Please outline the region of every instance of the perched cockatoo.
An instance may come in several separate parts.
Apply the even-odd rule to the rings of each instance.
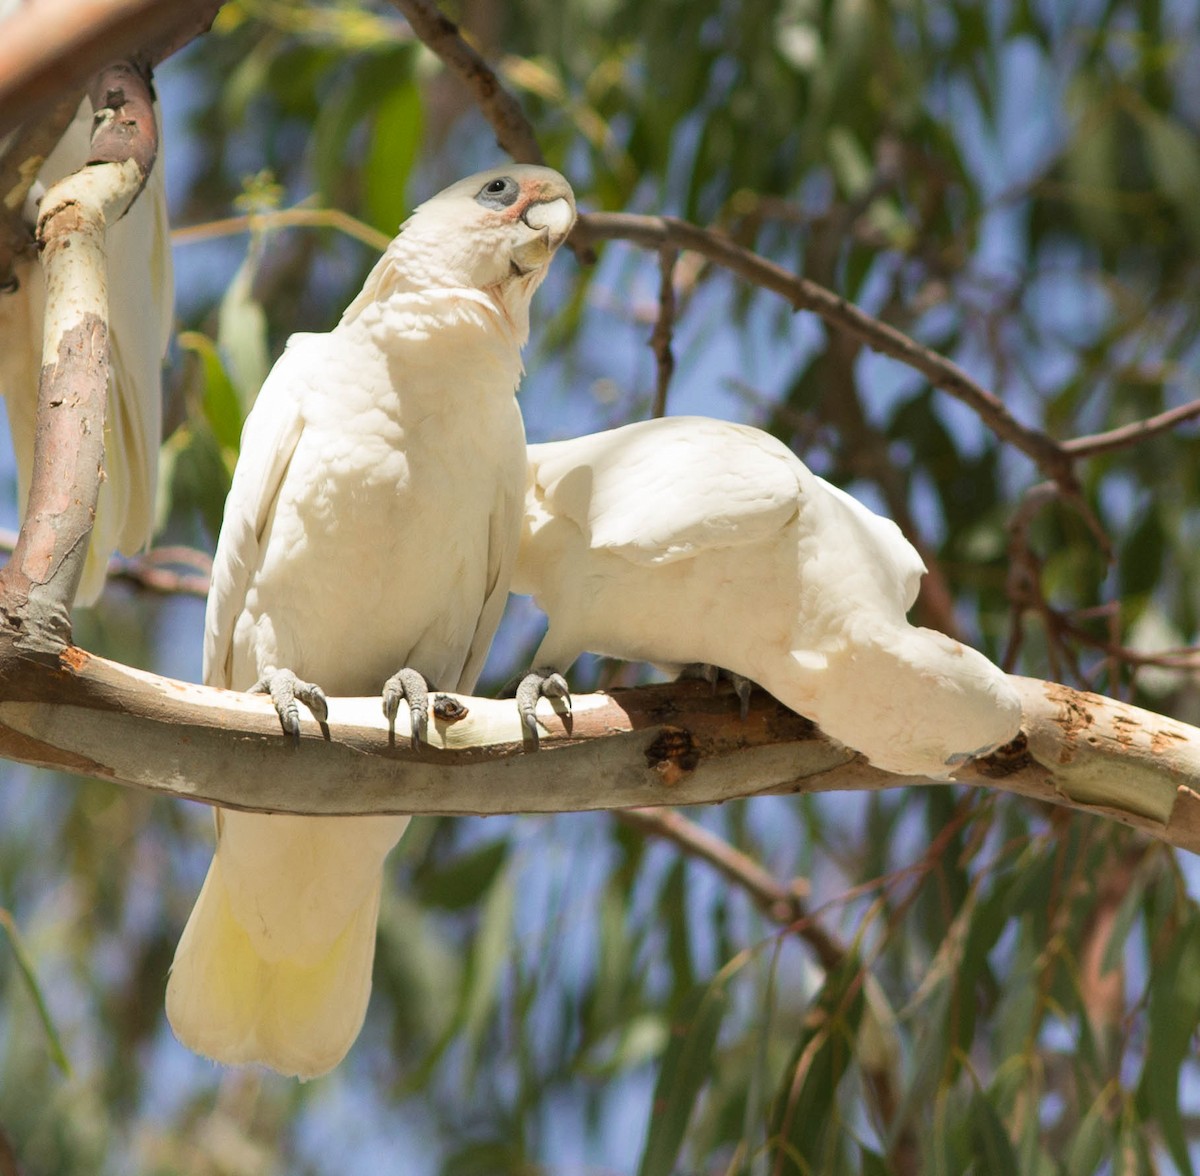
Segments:
[[[297,697],[322,717],[324,695],[297,674],[336,694],[362,696],[385,688],[385,708],[393,716],[402,692],[409,701],[414,738],[426,714],[425,687],[469,692],[476,680],[504,606],[518,541],[526,473],[523,423],[516,399],[530,300],[576,216],[568,182],[549,168],[513,165],[461,180],[415,210],[333,332],[293,336],[265,383],[247,420],[215,558],[206,621],[203,674],[210,685],[270,690],[287,730],[298,731]],[[167,991],[167,1014],[178,1039],[199,1053],[227,1064],[257,1062],[302,1079],[325,1073],[343,1058],[362,1026],[370,989],[383,861],[406,828],[408,817],[317,818],[218,811],[216,854],[176,953]]]
[[[105,470],[77,602],[91,605],[102,592],[110,556],[117,550],[130,555],[145,547],[152,537],[162,416],[161,367],[173,326],[173,283],[161,133],[158,156],[144,189],[124,215],[107,229],[106,240],[108,264],[110,375],[105,425]],[[0,394],[4,395],[17,466],[20,508],[23,513],[32,477],[38,379],[42,364],[43,276],[36,256],[21,257],[14,266],[15,290],[0,293]],[[40,170],[25,211],[32,227],[37,215],[36,202],[49,186],[83,166],[90,153],[93,108],[87,99]],[[0,19],[17,5],[0,3]]]
[[[757,429],[706,418],[682,417],[640,422],[578,439],[530,446],[526,511],[513,591],[532,595],[550,620],[531,682],[566,669],[583,650],[668,666],[699,662],[721,667],[751,680],[879,767],[898,773],[943,778],[968,757],[988,752],[1016,736],[1022,718],[1018,696],[1004,673],[981,654],[942,634],[907,623],[926,567],[896,526],[813,474],[779,441]]]

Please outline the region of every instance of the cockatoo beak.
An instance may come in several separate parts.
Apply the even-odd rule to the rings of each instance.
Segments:
[[[513,248],[514,259],[521,268],[527,270],[544,265],[566,237],[574,223],[576,214],[573,204],[566,198],[560,197],[548,201],[531,203],[521,217],[522,222],[536,233],[534,237]]]

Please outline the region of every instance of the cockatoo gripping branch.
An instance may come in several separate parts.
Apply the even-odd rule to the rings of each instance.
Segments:
[[[403,740],[391,744],[378,698],[330,698],[329,738],[306,716],[299,749],[283,738],[269,699],[158,677],[67,647],[54,660],[16,649],[11,630],[0,630],[0,757],[217,805],[306,814],[410,812],[451,815],[542,812],[708,803],[771,793],[880,790],[919,784],[920,780],[871,768],[757,691],[744,724],[731,691],[712,697],[705,682],[683,682],[604,695],[577,696],[570,735],[545,701],[540,708],[542,752],[523,754],[520,720],[512,701],[462,697],[468,716],[452,724],[430,717],[430,747],[413,753]],[[1009,747],[957,771],[956,782],[1025,796],[1119,821],[1167,843],[1200,853],[1200,730],[1109,698],[1034,679],[1013,678],[1025,715],[1022,735]]]

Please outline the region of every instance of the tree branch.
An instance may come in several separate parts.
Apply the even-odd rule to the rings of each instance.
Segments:
[[[616,811],[615,816],[623,823],[645,834],[670,841],[690,856],[706,862],[732,883],[747,893],[766,916],[778,923],[791,924],[810,917],[804,901],[809,889],[806,880],[796,879],[786,886],[781,884],[754,859],[683,815],[670,809],[635,808]],[[825,940],[818,951],[824,966],[830,967],[844,956],[844,949],[839,949],[831,964],[824,954],[829,944]]]
[[[1098,434],[1077,438],[1063,442],[1061,447],[1074,459],[1087,457],[1128,447],[1156,434],[1167,431],[1180,424],[1200,417],[1200,398],[1188,403],[1136,422]]]
[[[22,1169],[18,1159],[16,1150],[5,1130],[0,1125],[0,1176],[22,1176]]]
[[[25,219],[25,202],[41,168],[74,118],[83,96],[81,87],[64,94],[39,118],[22,125],[5,144],[0,160],[0,287],[13,289],[12,272],[15,259],[27,251],[32,252],[34,247],[33,235]]]
[[[514,702],[466,698],[467,717],[453,723],[432,717],[429,748],[415,752],[389,738],[379,699],[331,699],[327,737],[309,720],[298,751],[282,736],[269,699],[160,678],[68,647],[53,661],[23,652],[9,635],[0,634],[0,756],[232,808],[312,814],[437,813],[449,815],[567,811],[713,803],[755,795],[896,788],[924,782],[883,772],[820,735],[811,724],[758,693],[744,723],[729,692],[713,698],[704,683],[683,683],[577,698],[569,730],[544,702],[542,752],[526,754]],[[1010,748],[958,770],[958,783],[1010,792],[1120,821],[1174,845],[1200,853],[1200,729],[1106,698],[1038,680],[1012,678],[1025,706],[1024,734]]]
[[[657,252],[666,247],[695,251],[753,284],[774,291],[798,309],[811,311],[873,350],[896,359],[921,373],[936,387],[968,405],[998,437],[1024,452],[1047,476],[1068,486],[1074,486],[1071,458],[1050,436],[1017,420],[1000,399],[974,381],[957,364],[924,347],[891,326],[876,319],[838,295],[734,243],[725,235],[676,218],[622,213],[589,213],[580,216],[571,235],[589,246],[600,240],[626,240]]]
[[[112,61],[140,53],[150,63],[157,63],[209,28],[222,0],[70,0],[38,0],[21,6],[4,24],[4,34],[0,41],[0,135],[39,114],[46,105],[74,90],[76,107],[88,78]]]
[[[651,412],[651,417],[660,418],[665,415],[668,391],[675,364],[672,348],[672,339],[675,315],[674,271],[678,255],[676,250],[666,247],[659,252],[660,282],[657,318],[649,342],[656,361],[656,389]]]
[[[408,22],[414,34],[454,72],[470,91],[481,112],[495,132],[497,144],[517,162],[544,165],[545,160],[530,124],[516,99],[505,90],[495,73],[476,50],[463,39],[457,25],[428,0],[391,0]]]
[[[157,153],[157,131],[151,103],[148,71],[117,61],[95,77],[91,92],[98,119],[88,166],[56,183],[44,196],[37,228],[46,290],[33,471],[28,505],[13,556],[0,572],[0,609],[19,646],[52,654],[71,640],[70,610],[81,576],[102,475],[109,360],[105,225],[122,215],[143,187]]]

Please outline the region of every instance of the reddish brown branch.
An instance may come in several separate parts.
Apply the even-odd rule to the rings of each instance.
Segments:
[[[7,1133],[0,1126],[0,1176],[22,1176],[22,1169],[18,1159],[16,1150]]]
[[[41,112],[45,106],[71,91],[79,94],[90,77],[112,61],[141,54],[155,63],[209,28],[221,4],[217,0],[70,0],[40,0],[20,7],[4,24],[4,35],[0,40],[0,135]]]

